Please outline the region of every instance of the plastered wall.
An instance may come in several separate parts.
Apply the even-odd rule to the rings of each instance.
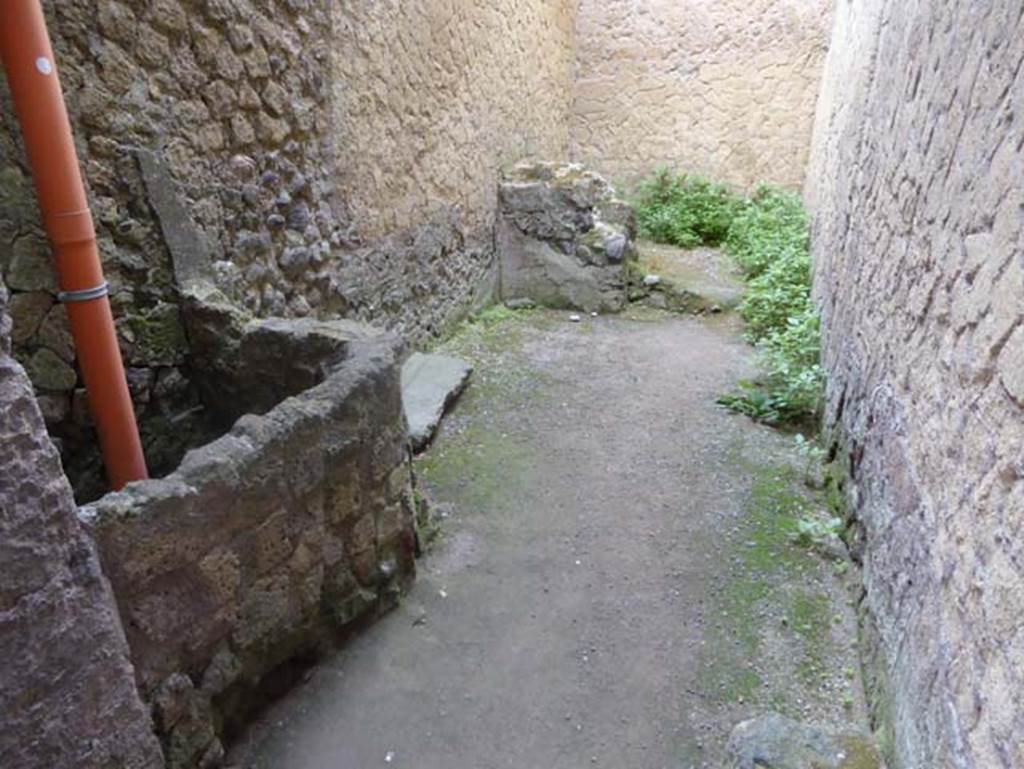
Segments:
[[[844,466],[856,550],[863,565],[863,618],[874,717],[898,769],[933,767],[1002,769],[1024,766],[1024,459],[1024,35],[1024,7],[1016,0],[952,3],[933,0],[842,0],[822,93],[806,194],[813,216],[816,293],[823,312],[824,359],[829,375],[826,422]]]
[[[331,135],[339,188],[353,226],[347,237],[352,247],[332,276],[332,285],[351,317],[386,323],[416,342],[441,331],[487,297],[493,286],[496,192],[500,169],[524,158],[564,157],[568,150],[568,113],[570,96],[572,13],[571,0],[504,0],[472,4],[459,0],[333,3]]]
[[[803,183],[816,99],[831,21],[831,0],[581,0],[577,17],[577,40],[572,117],[572,156],[619,183],[630,183],[663,165],[699,173],[745,189],[762,181],[795,188]]]
[[[500,169],[528,156],[564,156],[569,147],[568,115],[572,58],[572,3],[547,0],[502,0],[486,3],[468,3],[457,0],[333,3],[335,45],[333,49],[333,122],[340,180],[363,236],[370,238],[407,228],[440,203],[457,207],[466,240],[476,248],[490,240],[494,221],[496,187]]]

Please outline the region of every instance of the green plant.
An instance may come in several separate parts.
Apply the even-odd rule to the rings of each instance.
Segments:
[[[806,213],[797,194],[762,185],[753,196],[741,202],[736,209],[725,240],[725,248],[743,271],[747,278],[756,278],[777,262],[791,255],[806,255],[808,251],[809,235]]]
[[[752,340],[759,341],[774,331],[785,327],[788,319],[804,312],[810,304],[810,266],[808,254],[785,252],[763,272],[748,282],[748,290],[740,307],[740,312],[747,324],[748,334]]]
[[[823,486],[822,472],[824,468],[826,454],[824,450],[815,439],[808,439],[802,434],[796,434],[794,441],[796,449],[804,463],[803,472],[805,484],[810,487],[819,488]]]
[[[719,404],[769,424],[810,424],[819,413],[825,377],[820,364],[820,322],[811,297],[811,265],[807,215],[797,194],[762,185],[750,199],[733,195],[725,187],[697,177],[674,174],[664,168],[640,185],[635,206],[641,233],[657,241],[685,247],[722,244],[747,279],[748,288],[739,310],[747,325],[747,337],[758,346],[761,373],[755,382],[740,382],[740,392],[720,397]]]
[[[702,245],[718,245],[726,239],[740,200],[725,187],[702,178],[685,174],[675,175],[667,169],[661,169],[639,186],[635,206],[640,234],[659,242],[690,248]]]
[[[515,319],[517,311],[511,309],[502,304],[494,304],[476,313],[470,318],[470,322],[474,324],[479,324],[485,327],[490,327]]]
[[[740,309],[749,337],[759,348],[761,374],[755,383],[741,383],[741,393],[718,401],[727,407],[771,424],[811,422],[818,416],[825,377],[820,364],[820,328],[819,317],[811,297],[811,267],[807,218],[799,198],[793,194],[762,187],[755,196],[741,206],[731,226],[724,246],[748,279],[748,289]]]
[[[798,545],[805,547],[825,546],[839,535],[843,525],[841,519],[833,518],[826,519],[817,517],[806,517],[799,520],[796,525],[796,530],[792,536],[793,541]]]
[[[794,439],[794,444],[798,453],[805,461],[808,468],[823,464],[825,457],[825,451],[815,439],[808,439],[802,434],[797,434]]]

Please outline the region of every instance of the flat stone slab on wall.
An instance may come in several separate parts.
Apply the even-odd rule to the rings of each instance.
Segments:
[[[497,237],[500,264],[499,293],[502,300],[529,299],[548,307],[603,312],[619,312],[626,304],[626,264],[635,258],[635,225],[631,208],[615,199],[612,190],[602,178],[577,164],[522,164],[508,173],[499,187],[499,215]]]
[[[243,416],[225,437],[187,454],[177,471],[163,479],[134,484],[83,509],[82,516],[93,530],[119,605],[143,695],[152,707],[170,769],[215,764],[223,754],[221,739],[242,721],[270,675],[295,659],[317,653],[341,630],[392,601],[414,572],[415,541],[406,432],[400,392],[399,340],[354,324],[275,320],[249,324],[238,349],[266,347],[247,343],[247,337],[282,336],[307,349],[313,344],[331,364],[318,385],[287,399],[262,416]]]

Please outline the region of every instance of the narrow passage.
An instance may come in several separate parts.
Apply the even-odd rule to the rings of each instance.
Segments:
[[[740,323],[729,314],[692,317],[634,307],[621,316],[569,320],[569,313],[491,311],[441,348],[468,358],[476,367],[471,385],[428,452],[416,462],[421,490],[429,498],[438,531],[414,587],[401,606],[315,669],[308,681],[275,706],[240,740],[229,765],[265,769],[358,769],[385,765],[423,769],[578,769],[587,765],[623,769],[720,767],[730,728],[738,721],[773,709],[803,720],[849,722],[862,710],[862,699],[852,678],[854,626],[842,570],[791,541],[798,518],[821,503],[805,485],[793,438],[718,408],[714,399],[753,373],[752,350],[742,341]]]

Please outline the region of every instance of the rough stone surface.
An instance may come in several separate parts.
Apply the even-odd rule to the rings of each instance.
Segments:
[[[25,371],[10,355],[10,322],[6,311],[7,293],[0,282],[0,562],[4,565],[0,594],[0,656],[4,661],[0,684],[0,754],[4,766],[21,769],[158,769],[164,765],[148,714],[139,698],[121,625],[110,589],[100,570],[95,548],[77,521],[71,490],[49,437]]]
[[[880,756],[868,737],[860,733],[826,729],[797,722],[775,713],[738,723],[731,734],[728,748],[734,769],[878,769],[881,765]]]
[[[472,366],[464,360],[444,355],[415,353],[404,363],[402,370],[402,386],[403,404],[409,430],[409,438],[414,451],[420,451],[426,447],[433,437],[446,410],[464,389],[472,372]]]
[[[744,188],[763,181],[797,188],[803,183],[819,83],[830,30],[831,0],[582,0],[577,13],[575,71],[572,116],[572,159],[584,163],[618,183],[630,183],[663,164],[704,174]]]
[[[686,249],[641,240],[637,245],[639,256],[639,270],[630,282],[630,301],[642,301],[652,307],[679,312],[700,313],[714,313],[735,309],[742,300],[744,285],[733,260],[719,249],[705,247]]]
[[[260,315],[347,314],[386,321],[410,336],[427,335],[471,299],[493,256],[494,188],[501,165],[524,157],[568,152],[572,11],[570,2],[510,0],[478,6],[446,0],[393,4],[362,2],[326,5],[295,1],[231,0],[202,3],[166,0],[150,5],[101,0],[44,3],[105,253],[113,257],[108,267],[128,307],[173,290],[169,275],[174,244],[195,239],[191,233],[168,233],[159,191],[151,188],[152,150],[164,154],[169,181],[181,188],[184,208],[249,309]],[[0,194],[0,217],[25,255],[46,266],[46,254],[6,89],[1,89],[4,108],[0,158],[7,195]],[[33,266],[25,289],[38,288],[48,271]],[[308,255],[292,270],[280,263],[300,251]],[[447,285],[446,293],[426,290],[433,283]]]
[[[212,275],[227,298],[259,317],[346,317],[385,325],[413,342],[435,335],[487,298],[493,286],[495,195],[500,166],[531,156],[564,156],[568,153],[572,11],[569,1],[516,0],[474,5],[451,0],[314,4],[305,0],[162,0],[146,3],[111,0],[44,0],[47,14],[123,344],[132,366],[151,368],[150,381],[191,376],[177,287],[192,282],[197,254],[208,253]],[[0,83],[0,272],[13,291],[54,292],[56,288],[7,88]],[[188,385],[156,393],[151,387],[134,389],[147,455],[172,457],[166,428],[202,406]],[[88,499],[103,491],[92,430],[70,417],[52,428],[76,488]],[[45,344],[32,332],[30,315],[18,335],[16,355],[25,363]],[[154,321],[165,345],[137,345],[135,337],[151,340]],[[65,372],[58,380],[68,398],[78,385]]]
[[[499,294],[505,300],[528,299],[549,307],[595,311],[618,311],[626,302],[627,264],[636,258],[632,219],[623,214],[624,203],[615,199],[613,191],[601,177],[575,164],[564,165],[542,163],[518,165],[506,175],[499,188],[500,213],[497,236],[500,269]],[[604,209],[625,224],[613,224],[600,219]]]
[[[265,397],[267,384],[259,382],[267,354],[273,353],[280,368],[308,366],[307,390],[289,397],[263,416],[242,416],[227,435],[187,455],[177,470],[163,479],[131,484],[122,492],[107,495],[80,512],[97,540],[105,572],[114,589],[143,696],[152,707],[169,769],[214,765],[223,754],[221,737],[244,722],[267,680],[279,682],[292,661],[318,652],[339,630],[394,603],[398,590],[413,576],[415,543],[411,481],[401,396],[397,338],[344,322],[266,320],[248,324],[238,343],[238,351],[220,357],[236,360],[238,380],[256,381],[250,390],[229,390],[236,399]]]
[[[1024,576],[1024,497],[1022,369],[1024,270],[1021,247],[1024,223],[1024,7],[1015,0],[974,3],[872,1],[840,4],[821,100],[807,195],[813,215],[816,291],[823,312],[824,360],[830,374],[826,417],[846,463],[853,541],[863,563],[865,627],[877,725],[886,732],[895,767],[982,767],[994,769],[1024,766]]]

